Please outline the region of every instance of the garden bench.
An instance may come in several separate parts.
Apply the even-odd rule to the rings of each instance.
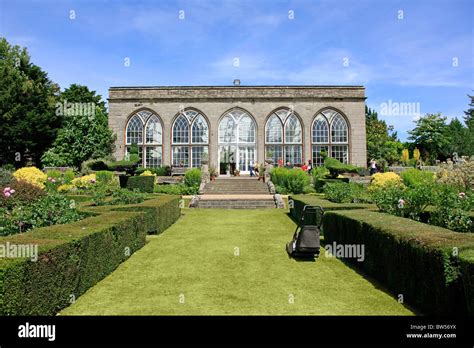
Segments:
[[[180,175],[185,175],[186,171],[191,168],[185,167],[172,167],[171,174],[171,176]]]

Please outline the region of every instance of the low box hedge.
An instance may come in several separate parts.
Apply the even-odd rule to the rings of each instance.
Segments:
[[[126,185],[127,189],[128,189],[132,190],[137,189],[141,192],[149,193],[153,193],[154,189],[155,176],[132,176],[128,178]]]
[[[137,250],[144,246],[147,232],[152,231],[160,233],[180,217],[179,196],[164,196],[159,198],[146,201],[140,204],[124,206],[83,207],[84,211],[95,215],[74,223],[35,229],[26,233],[0,238],[0,244],[31,244],[38,245],[38,259],[35,263],[29,259],[9,258],[0,259],[0,315],[53,315],[70,304],[73,299],[78,297],[99,281],[115,270],[117,266]]]
[[[325,199],[320,196],[310,195],[292,195],[294,196],[289,196],[288,201],[293,201],[293,207],[290,206],[290,214],[296,221],[300,221],[301,215],[302,210],[305,205],[320,206],[326,211],[337,210],[362,209],[376,209],[375,205],[363,203],[335,203]],[[307,223],[315,222],[307,220]]]
[[[347,259],[378,280],[396,295],[402,294],[405,301],[426,314],[446,315],[451,314],[474,314],[473,302],[474,252],[474,235],[467,233],[459,233],[407,219],[368,210],[329,211],[324,215],[323,224],[325,243],[335,243],[343,245],[352,244],[364,245],[365,255],[363,262],[358,262],[354,259]]]

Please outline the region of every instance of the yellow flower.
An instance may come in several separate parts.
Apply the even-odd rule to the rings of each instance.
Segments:
[[[139,175],[142,176],[157,176],[150,171],[151,170],[147,170],[145,171],[141,174]]]
[[[390,184],[402,184],[402,180],[400,176],[393,172],[388,172],[384,173],[377,173],[372,176],[372,179],[370,184],[369,189],[380,188]]]
[[[25,181],[40,188],[44,188],[45,186],[44,184],[47,179],[47,174],[46,174],[37,168],[35,167],[26,167],[19,169],[13,173],[13,175],[17,180],[21,181]]]
[[[72,184],[62,184],[64,185],[60,185],[57,190],[59,191],[57,192],[66,192],[71,190],[75,188],[76,187]]]
[[[91,175],[86,175],[79,178],[76,178],[72,180],[72,185],[79,188],[87,188],[95,184],[96,180],[96,175],[94,174],[89,174]]]

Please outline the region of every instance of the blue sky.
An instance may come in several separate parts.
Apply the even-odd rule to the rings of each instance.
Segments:
[[[473,23],[474,1],[470,0],[351,0],[246,1],[242,0],[128,1],[0,0],[0,34],[12,43],[27,47],[34,62],[48,72],[51,79],[64,88],[75,82],[86,85],[106,97],[109,86],[160,85],[230,85],[235,78],[240,78],[243,85],[366,85],[367,105],[379,111],[383,102],[418,103],[421,114],[440,112],[449,117],[462,118],[469,102],[466,94],[473,94],[474,68],[474,42]],[[403,141],[413,126],[414,115],[383,115],[384,119],[394,125]],[[130,66],[125,66],[125,58],[130,59]],[[239,66],[234,66],[235,58],[239,59]],[[76,19],[70,19],[72,10]]]

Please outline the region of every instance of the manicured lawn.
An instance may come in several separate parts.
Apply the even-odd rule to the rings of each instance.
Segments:
[[[283,210],[245,210],[183,209],[183,217],[161,235],[149,237],[149,243],[133,255],[114,272],[79,298],[76,303],[62,311],[61,315],[313,315],[409,315],[413,313],[380,287],[335,258],[327,258],[322,254],[316,262],[299,262],[288,258],[284,246],[291,238],[296,226]],[[240,256],[235,256],[236,248]]]

